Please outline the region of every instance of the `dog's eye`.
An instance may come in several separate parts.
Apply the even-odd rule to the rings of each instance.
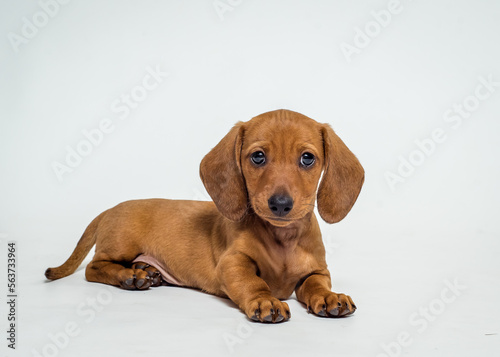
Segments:
[[[258,151],[251,154],[251,160],[255,165],[259,165],[260,166],[264,164],[266,160],[265,155],[262,151]]]
[[[302,155],[300,161],[301,164],[306,167],[310,166],[315,162],[315,158],[313,154],[307,152],[303,154]]]

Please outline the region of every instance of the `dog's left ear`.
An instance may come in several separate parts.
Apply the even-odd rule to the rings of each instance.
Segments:
[[[359,194],[364,181],[364,170],[357,158],[347,147],[328,124],[321,125],[321,132],[323,137],[324,153],[325,159],[323,177],[318,190],[317,199],[318,211],[323,220],[329,223],[335,223],[340,221],[348,214],[355,202]]]
[[[200,177],[206,189],[216,205],[219,212],[229,219],[235,221],[241,220],[247,211],[248,203],[248,196],[241,169],[240,160],[244,129],[242,122],[238,122],[229,132],[203,159],[200,165]]]

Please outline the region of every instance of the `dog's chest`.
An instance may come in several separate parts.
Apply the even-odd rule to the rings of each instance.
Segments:
[[[299,247],[271,246],[266,249],[267,257],[259,262],[260,276],[269,286],[273,295],[278,298],[283,299],[288,298],[293,292],[296,285],[300,279],[314,269],[314,258]]]

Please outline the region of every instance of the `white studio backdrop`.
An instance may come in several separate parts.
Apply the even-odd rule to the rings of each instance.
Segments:
[[[48,266],[58,265],[68,257],[87,224],[100,212],[124,200],[142,198],[209,199],[197,174],[201,158],[237,123],[267,111],[282,108],[298,111],[318,121],[330,123],[363,164],[367,180],[356,205],[344,221],[332,226],[321,224],[335,286],[352,295],[360,309],[353,318],[337,321],[311,318],[297,302],[287,327],[254,327],[243,338],[235,332],[245,316],[206,295],[186,290],[176,304],[215,304],[219,312],[208,319],[196,313],[174,316],[185,307],[171,308],[175,323],[186,327],[162,351],[194,354],[209,340],[183,348],[180,343],[188,340],[191,332],[214,328],[208,348],[216,354],[252,355],[252,347],[265,345],[273,351],[272,338],[287,339],[289,351],[315,351],[316,355],[447,355],[491,354],[500,348],[499,206],[500,56],[500,3],[496,1],[396,1],[255,1],[239,0],[155,1],[76,1],[48,0],[16,2],[2,0],[0,15],[0,227],[1,299],[5,298],[7,242],[18,242],[18,349],[14,351],[1,344],[7,355],[84,356],[106,350],[160,356],[160,340],[141,346],[132,332],[122,351],[111,342],[108,347],[93,342],[100,336],[93,328],[82,328],[77,337],[57,343],[48,336],[62,330],[84,293],[96,294],[103,287],[85,282],[81,268],[74,276],[48,284],[42,274]],[[110,290],[125,300],[107,307],[92,327],[121,331],[119,322],[105,314],[156,299],[159,311],[169,306],[165,290],[123,295],[117,290]],[[457,301],[419,323],[407,318],[438,298],[447,284],[455,284]],[[238,335],[237,347],[227,342],[227,332]],[[146,324],[139,314],[132,319],[131,326]],[[327,340],[341,333],[346,344]],[[164,324],[176,332],[175,325],[162,318]],[[7,317],[1,316],[0,326],[7,328]]]

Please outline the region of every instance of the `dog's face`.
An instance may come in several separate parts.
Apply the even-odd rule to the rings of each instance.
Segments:
[[[249,122],[244,133],[240,160],[242,173],[245,181],[248,194],[249,203],[257,215],[276,226],[285,226],[304,217],[313,210],[316,198],[316,191],[324,163],[324,155],[323,142],[320,126],[313,120],[296,116],[288,117],[286,112],[274,112],[257,117]]]
[[[208,191],[221,213],[231,220],[240,220],[248,211],[249,205],[263,219],[275,226],[282,227],[301,219],[313,210],[317,191],[318,209],[323,219],[330,223],[338,222],[349,212],[359,193],[364,179],[364,171],[356,158],[328,125],[322,124],[300,114],[285,109],[262,114],[245,123],[238,123],[202,161],[200,168],[201,177]],[[317,188],[323,171],[323,178],[318,191]]]

